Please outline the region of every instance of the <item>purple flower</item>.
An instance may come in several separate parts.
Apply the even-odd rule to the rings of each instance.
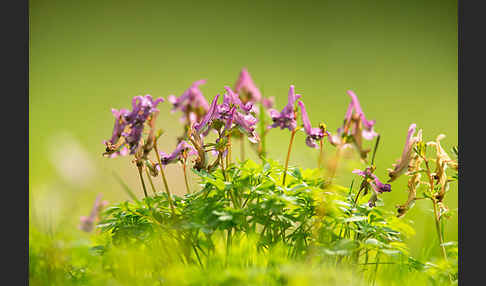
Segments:
[[[409,164],[413,157],[413,148],[416,143],[422,140],[422,134],[420,129],[416,136],[413,136],[416,130],[416,124],[410,124],[407,134],[405,145],[401,156],[397,163],[392,165],[394,169],[388,169],[388,174],[390,178],[389,182],[393,181],[408,170]]]
[[[366,179],[372,179],[369,183],[373,190],[374,191],[368,203],[370,207],[374,207],[376,205],[377,195],[382,193],[385,192],[391,192],[391,185],[382,183],[375,174],[372,173],[370,168],[366,168],[364,171],[357,169],[352,172],[361,176]]]
[[[199,108],[202,109],[203,113],[207,112],[209,108],[209,105],[203,95],[198,86],[205,84],[207,80],[198,80],[191,85],[181,96],[177,98],[176,96],[172,95],[168,96],[168,100],[173,106],[172,112],[179,109],[184,113],[196,112],[200,114],[202,112],[197,112]]]
[[[243,103],[242,102],[237,94],[231,90],[231,88],[227,86],[224,87],[228,93],[224,95],[224,98],[223,105],[235,105],[237,106],[243,111],[247,114],[252,111],[256,111],[254,109],[254,103],[250,101],[245,104]]]
[[[125,109],[118,110],[114,109],[112,111],[116,119],[111,140],[104,142],[107,147],[107,151],[105,154],[111,155],[115,153],[122,156],[125,152],[121,148],[128,143],[130,154],[134,154],[138,147],[143,131],[145,122],[155,113],[159,111],[156,107],[159,103],[165,100],[161,97],[154,100],[151,95],[146,95],[144,96],[137,96],[132,99],[132,112]],[[124,137],[124,141],[117,146],[120,137]]]
[[[133,98],[132,103],[132,111],[125,117],[130,127],[130,131],[122,133],[126,141],[129,146],[130,154],[134,154],[138,147],[143,131],[145,123],[151,114],[159,111],[156,107],[159,103],[165,101],[161,97],[154,100],[151,95],[146,95],[144,96],[137,96]]]
[[[184,151],[187,151],[187,155],[194,155],[198,154],[194,147],[189,144],[185,141],[181,141],[177,146],[176,148],[171,154],[167,154],[163,152],[160,152],[161,159],[161,163],[164,165],[168,165],[168,164],[176,162],[181,159],[184,154]]]
[[[259,137],[255,131],[255,127],[257,122],[257,119],[250,114],[244,115],[236,111],[234,120],[238,127],[248,134],[248,138],[252,143],[256,143],[259,141]]]
[[[234,88],[235,92],[244,96],[242,99],[245,103],[249,102],[256,103],[254,102],[259,102],[261,99],[261,94],[259,90],[254,83],[251,77],[246,68],[243,68],[236,83]]]
[[[269,113],[274,123],[269,128],[274,128],[279,127],[282,129],[286,128],[292,131],[297,127],[297,124],[294,110],[295,106],[295,101],[299,99],[302,95],[295,94],[295,89],[294,85],[291,85],[289,90],[288,97],[288,104],[283,108],[281,113],[274,109],[269,109]]]
[[[89,216],[81,216],[80,218],[80,222],[79,229],[84,231],[87,232],[91,232],[93,228],[97,218],[103,207],[104,207],[109,203],[106,201],[101,201],[101,194],[99,194],[96,198],[93,208]]]
[[[274,106],[275,102],[275,98],[274,96],[270,96],[272,97],[264,98],[263,97],[262,102],[263,106],[267,109],[271,109]]]
[[[216,117],[217,113],[217,109],[218,107],[217,102],[219,98],[220,94],[217,94],[213,99],[208,111],[204,117],[200,122],[196,122],[193,126],[196,131],[196,132],[200,134],[203,129],[209,126],[214,118]]]
[[[216,109],[216,113],[215,117],[223,121],[227,121],[233,108],[238,108],[238,107],[242,110],[247,114],[252,108],[253,104],[249,102],[247,105],[242,104],[237,94],[234,93],[229,87],[225,86],[226,91],[228,92],[223,95],[223,103],[219,105],[217,105]]]
[[[232,128],[232,124],[234,123],[244,132],[248,134],[250,141],[254,143],[258,142],[259,138],[255,131],[255,126],[258,120],[249,113],[252,109],[254,103],[248,102],[247,104],[243,104],[240,100],[237,94],[234,93],[230,88],[226,86],[227,94],[224,94],[223,103],[217,107],[218,112],[217,113],[216,118],[225,122],[225,130],[228,130]],[[244,112],[244,114],[236,110],[238,108]]]
[[[371,140],[378,135],[373,128],[376,120],[367,120],[361,107],[357,96],[350,89],[346,93],[351,97],[351,101],[348,107],[345,116],[343,126],[338,129],[336,135],[329,137],[329,141],[332,145],[344,147],[354,145],[360,154],[361,158],[365,160],[370,149],[363,149],[363,138],[367,140]],[[352,141],[348,139],[352,137]]]
[[[351,102],[348,107],[345,118],[346,122],[350,122],[352,118],[352,113],[354,108],[355,114],[355,119],[360,120],[364,128],[361,130],[361,135],[367,140],[371,140],[378,135],[373,129],[374,123],[375,125],[375,120],[367,120],[361,107],[358,99],[356,95],[353,91],[349,90],[348,89],[347,93],[351,98]],[[358,123],[355,130],[358,131],[359,127]]]
[[[309,147],[316,148],[319,146],[315,143],[321,140],[326,134],[323,129],[319,128],[312,128],[311,125],[304,103],[302,101],[298,101],[298,103],[301,109],[303,125],[304,125],[304,130],[307,135],[306,139],[306,143]]]
[[[112,109],[112,112],[115,118],[115,122],[112,136],[110,140],[109,141],[113,146],[117,143],[123,132],[128,123],[125,119],[125,118],[129,113],[130,112],[126,109],[119,109],[121,110]]]

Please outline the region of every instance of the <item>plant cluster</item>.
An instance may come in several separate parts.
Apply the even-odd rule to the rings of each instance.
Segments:
[[[343,124],[332,133],[323,122],[312,128],[302,95],[297,94],[293,85],[289,88],[287,104],[280,110],[274,109],[274,98],[264,98],[247,71],[243,69],[234,87],[225,86],[222,103],[218,103],[221,94],[216,95],[209,105],[199,88],[206,80],[195,81],[180,97],[172,95],[167,98],[174,112],[180,112],[184,132],[178,137],[176,149],[169,153],[158,150],[158,142],[164,133],[155,126],[159,112],[157,105],[164,102],[163,98],[154,99],[149,95],[133,97],[131,109],[113,110],[115,121],[112,137],[105,141],[105,157],[132,156],[137,169],[144,196],[141,200],[118,178],[124,189],[133,199],[104,208],[98,197],[90,217],[83,217],[80,228],[87,232],[96,220],[99,231],[96,249],[107,269],[116,268],[118,255],[131,249],[151,256],[151,267],[141,271],[140,281],[169,281],[172,274],[164,270],[182,266],[200,271],[229,271],[236,265],[265,273],[265,278],[246,283],[277,285],[293,285],[282,267],[292,264],[295,268],[318,267],[322,269],[351,269],[354,285],[373,284],[381,279],[377,276],[378,268],[397,267],[409,277],[424,272],[433,283],[457,283],[457,243],[444,241],[443,220],[452,214],[443,203],[450,183],[458,179],[458,159],[451,159],[440,145],[441,135],[433,142],[425,142],[415,124],[410,125],[401,157],[388,171],[389,179],[385,181],[376,175],[375,157],[381,137],[375,130],[376,121],[367,118],[355,93],[346,91],[351,100],[345,113]],[[405,240],[416,232],[404,217],[416,200],[431,200],[442,260],[422,262],[410,256]],[[297,132],[303,130],[308,148],[318,149],[317,168],[309,169],[289,166],[289,159]],[[290,131],[289,147],[283,164],[267,157],[266,135],[277,128]],[[401,174],[408,177],[408,197],[405,203],[398,206],[396,215],[383,210],[382,194],[393,190],[392,184]],[[334,178],[339,164],[349,152],[355,152],[366,167],[362,170],[354,170],[355,178],[348,186],[337,185]],[[180,164],[185,180],[185,192],[174,192],[164,172],[167,164]],[[335,158],[325,165],[322,158],[324,143],[336,149]],[[245,159],[245,140],[261,159],[260,163]],[[191,189],[187,173],[190,169],[198,176],[200,188]],[[240,161],[233,161],[233,146],[235,141],[240,141]],[[152,181],[160,176],[165,190],[157,190]],[[373,142],[373,148],[365,148],[365,141]],[[242,282],[231,275],[234,283]],[[113,277],[122,278],[114,272]]]

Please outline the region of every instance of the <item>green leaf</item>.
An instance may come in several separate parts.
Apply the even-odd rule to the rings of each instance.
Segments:
[[[347,222],[352,222],[363,221],[368,220],[368,217],[366,216],[355,216],[353,217],[347,218],[342,221]]]

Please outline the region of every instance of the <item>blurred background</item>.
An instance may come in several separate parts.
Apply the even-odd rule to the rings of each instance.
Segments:
[[[457,98],[457,1],[239,1],[60,1],[31,0],[30,5],[29,191],[30,199],[30,224],[44,231],[74,237],[88,237],[77,229],[80,215],[88,215],[97,194],[101,193],[112,204],[129,198],[112,175],[115,170],[140,197],[142,193],[136,169],[127,157],[108,159],[101,156],[104,149],[103,141],[111,136],[114,120],[110,108],[129,108],[131,97],[150,93],[155,97],[182,94],[195,80],[208,79],[201,88],[208,101],[226,85],[233,86],[241,69],[246,66],[264,96],[275,96],[277,110],[286,104],[289,85],[294,83],[297,93],[302,94],[313,125],[324,121],[332,133],[340,126],[350,99],[345,90],[352,89],[358,96],[367,118],[376,120],[375,130],[382,135],[376,159],[377,175],[386,180],[386,171],[401,155],[408,127],[412,123],[423,129],[425,141],[434,140],[439,133],[448,135],[441,143],[447,152],[458,142]],[[412,254],[420,258],[427,250],[423,247],[436,238],[430,202],[419,201],[404,219],[413,219],[417,233],[409,242]],[[159,105],[158,126],[165,130],[159,148],[166,152],[172,151],[181,132],[180,113],[171,114],[168,102]],[[289,163],[315,168],[318,151],[305,146],[305,136],[299,133]],[[269,157],[284,162],[290,135],[288,131],[273,130],[268,137]],[[406,177],[401,177],[393,186],[393,192],[382,195],[386,208],[394,211],[396,205],[407,200]],[[183,175],[178,164],[167,167],[169,183],[184,191]],[[348,186],[353,176],[350,172],[354,167],[365,167],[357,163],[349,166],[344,165],[338,177],[339,182]],[[446,241],[457,240],[457,214],[447,222]],[[446,203],[452,210],[457,209],[457,185],[452,185]],[[334,152],[334,148],[326,144],[326,157]],[[161,179],[154,179],[157,186],[162,189]],[[191,184],[197,188],[197,182],[192,175]]]

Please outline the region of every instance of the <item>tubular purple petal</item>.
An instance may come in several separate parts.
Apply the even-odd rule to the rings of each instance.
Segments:
[[[200,132],[213,118],[215,114],[217,106],[217,102],[219,98],[220,95],[218,93],[214,98],[208,111],[204,117],[201,122],[197,123],[197,121],[194,125],[194,129],[198,132]]]
[[[181,157],[183,151],[188,150],[190,154],[194,154],[194,152],[198,153],[197,152],[192,145],[189,144],[185,141],[180,141],[175,150],[170,154],[167,154],[163,152],[159,152],[161,156],[161,161],[163,165],[167,165],[171,163],[177,162]]]

